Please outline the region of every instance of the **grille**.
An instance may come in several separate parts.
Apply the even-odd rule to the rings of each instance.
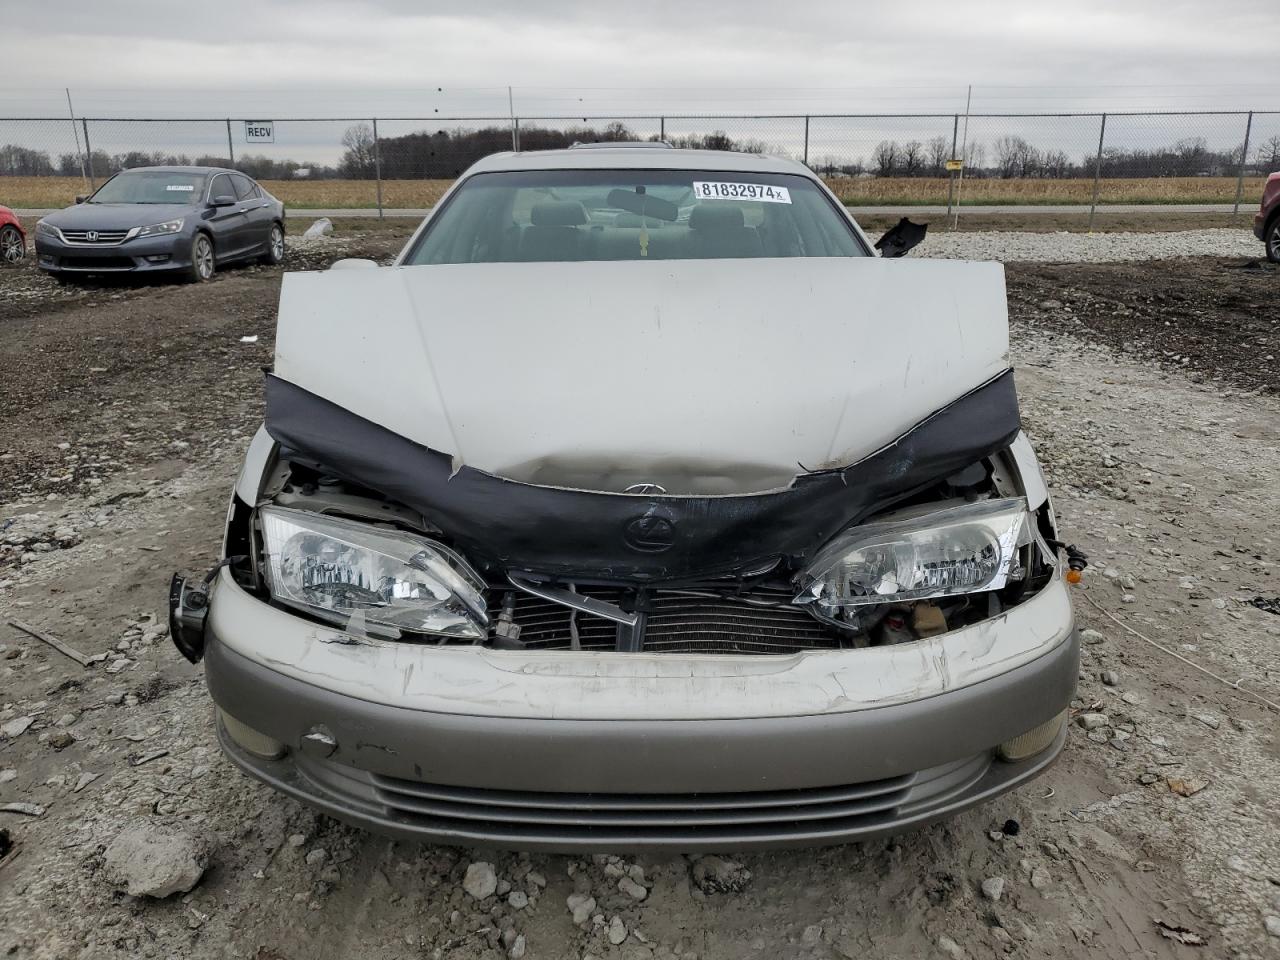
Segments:
[[[134,261],[127,257],[78,257],[73,256],[60,258],[59,263],[63,268],[101,272],[110,271],[129,270],[135,267]]]
[[[840,649],[842,639],[799,608],[789,605],[790,593],[782,590],[755,590],[752,597],[775,605],[761,606],[737,600],[698,596],[662,590],[648,597],[645,606],[648,616],[642,649],[654,653],[788,654],[806,650]],[[581,649],[589,651],[607,651],[616,649],[617,626],[614,622],[577,611],[515,590],[514,622],[521,627],[520,639],[528,649],[571,650],[571,617],[575,620]],[[583,594],[618,605],[627,594],[621,590],[583,590]],[[497,621],[504,596],[497,593],[490,611],[491,620]]]
[[[127,235],[128,230],[101,230],[97,231],[81,230],[67,230],[63,229],[62,234],[64,239],[70,243],[93,245],[109,245],[121,243]]]
[[[427,830],[475,836],[495,836],[532,841],[565,838],[581,841],[590,839],[602,844],[685,841],[709,844],[766,837],[773,840],[821,836],[888,826],[905,816],[943,803],[980,779],[991,761],[985,754],[907,775],[846,785],[803,789],[732,793],[674,794],[584,794],[498,790],[447,786],[368,774],[375,800],[396,820]]]

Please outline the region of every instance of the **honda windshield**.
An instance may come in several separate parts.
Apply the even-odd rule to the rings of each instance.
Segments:
[[[170,204],[190,204],[202,198],[206,177],[200,173],[153,170],[124,171],[107,182],[89,199],[90,203]]]

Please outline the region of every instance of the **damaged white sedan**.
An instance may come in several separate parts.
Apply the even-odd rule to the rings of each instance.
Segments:
[[[336,817],[375,830],[442,842],[560,850],[665,848],[686,850],[831,843],[867,838],[945,817],[1037,776],[1061,750],[1079,662],[1068,588],[1084,559],[1058,542],[1048,491],[1020,420],[1008,355],[1007,308],[1000,264],[880,258],[848,214],[809,169],[784,159],[626,145],[492,156],[466,171],[389,268],[363,263],[285,276],[264,427],[253,440],[228,513],[224,560],[202,585],[175,577],[171,597],[173,640],[193,663],[203,658],[224,751],[249,774]],[[902,252],[901,229],[884,246]]]

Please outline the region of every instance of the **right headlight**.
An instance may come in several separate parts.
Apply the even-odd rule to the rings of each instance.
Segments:
[[[1032,529],[1025,498],[980,501],[905,519],[871,523],[847,529],[819,552],[797,580],[799,591],[794,603],[814,603],[827,610],[875,604],[905,602],[1002,589],[1016,571],[1020,576],[1018,550],[1031,541]]]
[[[432,540],[395,530],[309,512],[270,506],[258,510],[265,544],[267,585],[273,598],[354,630],[395,637],[406,631],[481,641],[489,635],[483,581],[457,553]]]
[[[55,227],[47,223],[43,220],[38,220],[35,226],[35,230],[36,234],[51,237],[57,239],[61,239],[60,231]]]

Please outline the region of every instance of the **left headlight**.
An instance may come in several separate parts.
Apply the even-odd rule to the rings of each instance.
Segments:
[[[138,238],[152,236],[171,234],[180,232],[184,223],[184,218],[179,218],[161,223],[138,228],[134,236]]]
[[[1025,499],[996,499],[967,504],[906,519],[872,523],[850,528],[824,547],[798,579],[797,604],[814,603],[826,609],[921,600],[1000,589],[1021,573],[1018,549],[1031,541],[1031,527]]]
[[[52,237],[57,239],[61,239],[60,231],[52,225],[47,223],[43,220],[38,220],[35,226],[35,231],[37,235],[42,235]]]
[[[483,581],[458,554],[436,541],[390,529],[287,508],[265,507],[258,512],[265,543],[267,586],[275,599],[352,629],[396,637],[405,631],[476,640],[487,638],[488,624]]]

